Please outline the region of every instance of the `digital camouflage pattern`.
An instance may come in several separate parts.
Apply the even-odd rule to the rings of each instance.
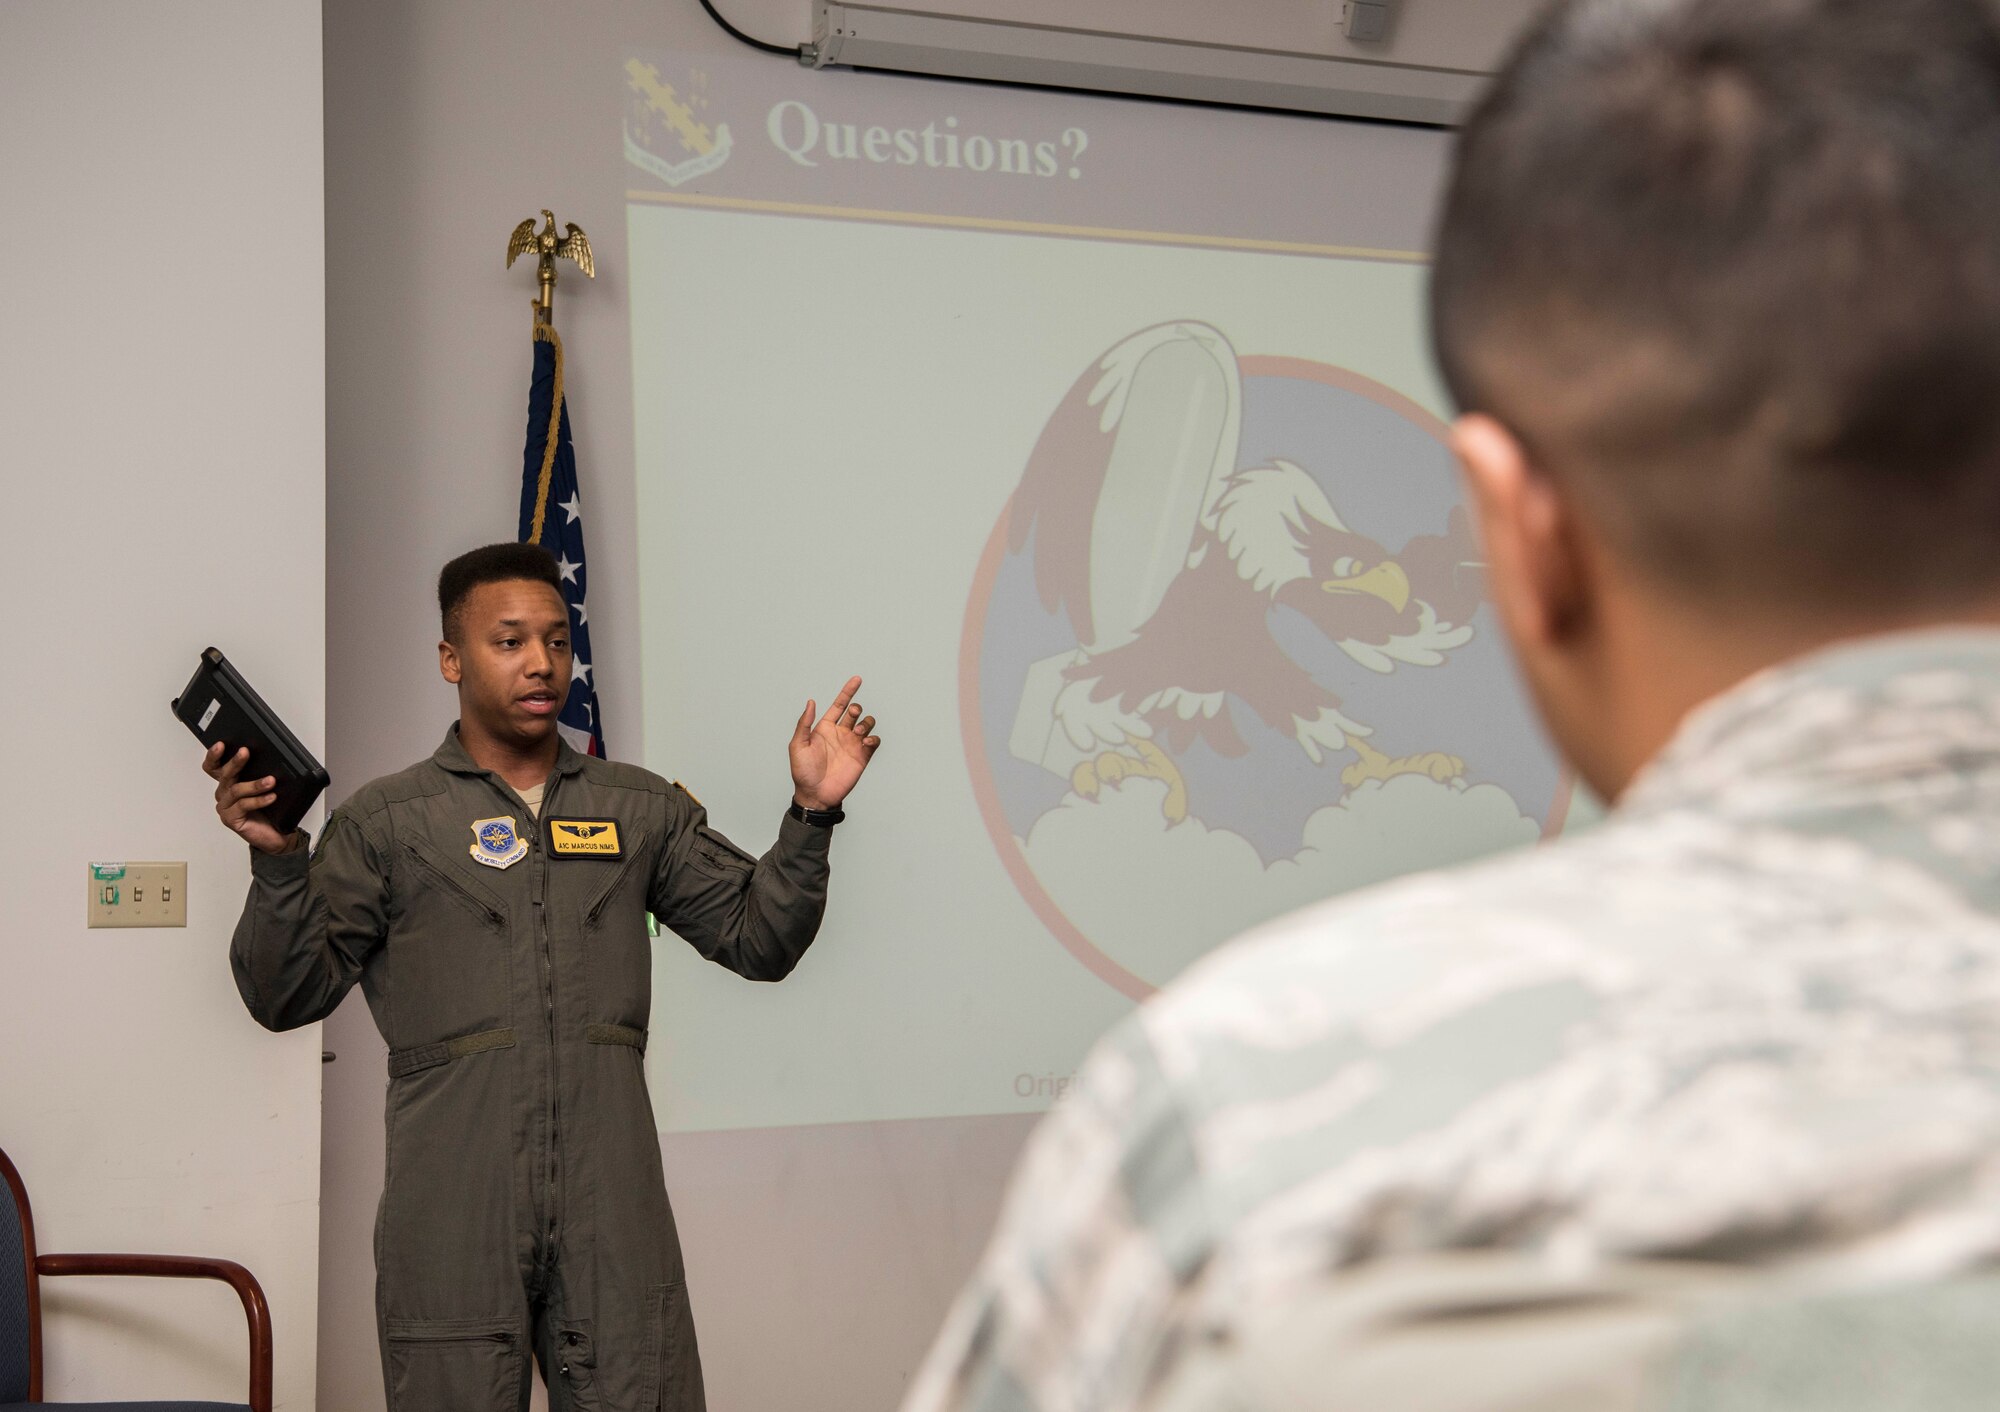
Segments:
[[[1029,1144],[992,1245],[911,1391],[907,1412],[1109,1412],[1152,1404],[1190,1359],[1340,1283],[1443,1268],[1440,1299],[1466,1286],[1452,1261],[1514,1260],[1513,1281],[1603,1269],[1702,1268],[1721,1281],[1852,1292],[1973,1270],[2000,1250],[2000,635],[1966,630],[1867,639],[1761,674],[1697,711],[1595,832],[1460,871],[1420,876],[1306,910],[1255,931],[1192,970],[1104,1040]]]

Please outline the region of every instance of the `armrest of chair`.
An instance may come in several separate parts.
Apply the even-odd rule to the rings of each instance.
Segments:
[[[253,1412],[271,1412],[273,1369],[271,1321],[266,1298],[256,1278],[242,1265],[226,1260],[182,1256],[139,1254],[44,1254],[36,1257],[36,1274],[45,1277],[101,1275],[214,1279],[228,1284],[236,1291],[244,1307],[249,1330],[250,1352],[249,1402]]]

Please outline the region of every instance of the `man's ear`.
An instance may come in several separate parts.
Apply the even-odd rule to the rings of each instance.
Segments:
[[[456,647],[447,639],[441,639],[438,645],[440,673],[446,682],[455,685],[462,681],[462,664]]]
[[[1451,446],[1458,459],[1478,523],[1487,563],[1490,595],[1509,635],[1519,644],[1558,645],[1574,633],[1587,611],[1587,572],[1572,512],[1554,484],[1534,466],[1520,440],[1502,422],[1478,413],[1462,416],[1452,428]]]

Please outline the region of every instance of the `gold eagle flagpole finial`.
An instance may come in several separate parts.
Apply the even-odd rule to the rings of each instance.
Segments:
[[[554,214],[545,207],[541,212],[547,223],[540,233],[536,233],[534,217],[522,221],[514,230],[509,240],[506,263],[509,269],[518,256],[531,253],[538,257],[538,296],[533,302],[535,325],[552,325],[553,290],[557,279],[556,259],[571,258],[586,276],[594,279],[594,260],[589,242],[583,230],[573,223],[567,223],[561,236],[557,235]]]

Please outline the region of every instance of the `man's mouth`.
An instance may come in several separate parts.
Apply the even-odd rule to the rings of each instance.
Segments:
[[[542,715],[553,714],[558,707],[558,698],[553,692],[538,691],[529,693],[519,699],[522,706],[533,714]]]

